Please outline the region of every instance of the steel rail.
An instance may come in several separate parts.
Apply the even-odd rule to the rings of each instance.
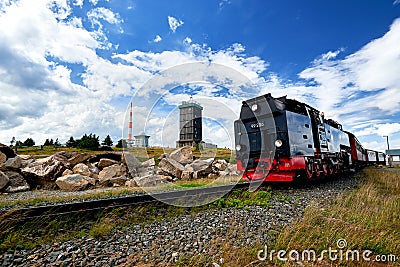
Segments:
[[[225,194],[233,190],[249,188],[250,183],[245,182],[232,185],[227,185],[208,187],[195,188],[191,189],[146,194],[126,196],[111,198],[85,201],[68,203],[62,203],[54,205],[49,205],[37,206],[26,208],[13,209],[0,212],[0,217],[4,223],[4,221],[22,221],[42,217],[46,217],[57,216],[87,211],[91,211],[109,208],[114,208],[153,202],[165,202],[169,203],[174,200],[179,201],[182,205],[188,201],[198,201],[199,203],[203,200],[225,192]]]

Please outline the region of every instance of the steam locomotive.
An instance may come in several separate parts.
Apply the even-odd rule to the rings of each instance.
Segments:
[[[342,125],[331,119],[326,119],[323,113],[308,105],[292,99],[288,99],[286,96],[275,98],[267,94],[243,101],[239,119],[234,122],[236,158],[238,170],[243,171],[243,179],[248,180],[261,180],[275,182],[291,182],[299,178],[315,179],[335,174],[347,170],[360,168],[366,165],[385,164],[385,154],[381,152],[365,149],[358,140],[355,135],[342,129]]]

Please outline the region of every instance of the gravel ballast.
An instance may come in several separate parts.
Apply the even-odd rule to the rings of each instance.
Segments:
[[[286,187],[272,189],[273,198],[269,203],[269,207],[251,206],[240,208],[227,208],[203,210],[196,213],[179,214],[172,218],[166,218],[144,224],[134,224],[118,229],[112,230],[110,234],[100,239],[87,236],[60,243],[44,244],[27,251],[23,246],[18,246],[14,252],[0,255],[0,266],[133,266],[147,263],[158,266],[172,265],[177,261],[195,256],[209,260],[206,264],[211,266],[214,262],[219,264],[223,263],[223,244],[228,244],[232,250],[244,247],[254,247],[260,244],[266,244],[270,241],[272,232],[280,230],[302,215],[307,205],[325,205],[344,191],[353,189],[359,181],[355,176],[350,175],[346,178],[294,188]]]

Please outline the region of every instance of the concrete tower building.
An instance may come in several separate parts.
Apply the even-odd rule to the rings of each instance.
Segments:
[[[180,119],[179,124],[180,130],[179,135],[179,139],[177,142],[177,147],[190,146],[195,146],[202,141],[202,113],[203,107],[196,103],[191,96],[189,101],[183,101],[179,107],[180,111]]]

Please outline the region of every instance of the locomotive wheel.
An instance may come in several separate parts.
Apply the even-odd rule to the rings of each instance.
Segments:
[[[329,170],[328,167],[329,169],[329,164],[327,163],[323,163],[325,164],[322,164],[323,175],[326,176],[330,175],[329,174]]]
[[[314,164],[314,174],[317,178],[318,177],[320,176],[320,172],[322,168],[322,167],[318,161],[317,160]]]
[[[306,165],[305,174],[307,179],[311,179],[313,178],[314,170],[314,163],[312,159],[306,159]]]
[[[328,175],[332,175],[334,172],[334,166],[330,163],[329,162],[327,167],[328,169]]]

